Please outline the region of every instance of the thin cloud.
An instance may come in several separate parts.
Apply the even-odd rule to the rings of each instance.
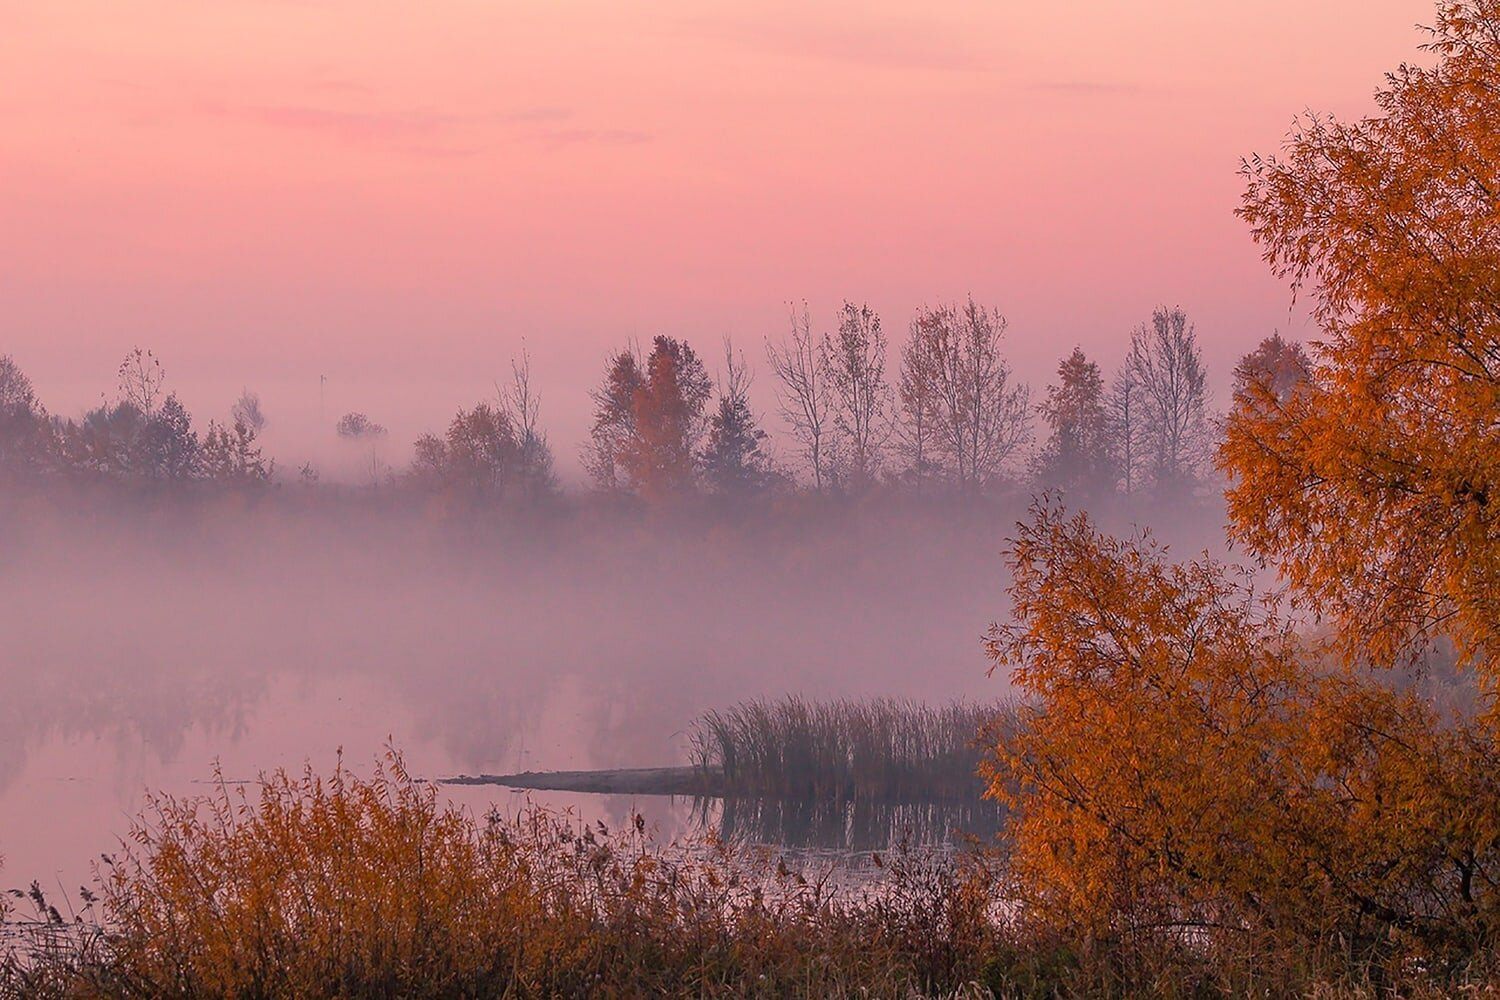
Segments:
[[[429,135],[465,120],[460,116],[428,110],[368,111],[340,109],[317,106],[284,104],[263,106],[204,105],[203,111],[222,117],[244,120],[274,128],[315,133],[345,140],[368,142],[410,141],[413,137]]]
[[[370,85],[357,81],[334,76],[327,73],[319,73],[308,85],[309,89],[322,93],[368,96],[374,93],[374,89]]]
[[[586,144],[610,146],[623,146],[636,145],[652,141],[654,137],[651,133],[633,130],[615,129],[573,128],[548,130],[537,133],[537,139],[555,148]]]
[[[722,42],[811,59],[891,69],[955,71],[991,69],[996,63],[995,54],[974,46],[969,40],[936,30],[930,23],[912,19],[892,19],[878,24],[861,21],[815,24],[794,24],[784,19],[752,19],[703,16],[682,20],[682,29],[692,35],[711,37]]]
[[[1108,96],[1140,93],[1142,89],[1139,85],[1131,83],[1089,80],[1059,80],[1035,82],[1029,85],[1028,89],[1040,92],[1079,96]]]
[[[362,110],[305,104],[252,105],[242,106],[214,104],[200,106],[200,111],[273,129],[302,132],[344,142],[380,146],[412,155],[455,157],[476,155],[484,150],[484,144],[473,142],[476,130],[500,128],[513,141],[535,142],[553,148],[577,145],[628,146],[652,141],[654,135],[638,130],[584,126],[562,127],[576,117],[570,108],[551,106],[524,107],[491,114],[457,114],[428,109]]]
[[[505,121],[519,123],[542,123],[564,121],[573,117],[573,111],[567,108],[542,106],[542,107],[525,108],[505,113],[502,117]]]
[[[419,157],[439,159],[464,159],[480,155],[487,151],[483,146],[468,146],[464,147],[433,145],[408,145],[410,146],[394,147],[396,151]]]

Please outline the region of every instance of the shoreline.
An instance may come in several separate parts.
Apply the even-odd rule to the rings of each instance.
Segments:
[[[720,798],[725,792],[721,773],[706,772],[691,766],[648,768],[625,768],[579,771],[529,771],[504,775],[463,775],[439,779],[439,783],[453,785],[496,785],[517,789],[605,794],[689,795]]]

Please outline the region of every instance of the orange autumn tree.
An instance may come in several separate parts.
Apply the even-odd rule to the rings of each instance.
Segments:
[[[1500,757],[1486,732],[1442,722],[1422,700],[1345,671],[1322,669],[1272,601],[1259,600],[1245,579],[1208,559],[1177,565],[1147,538],[1122,541],[1097,533],[1086,516],[1038,505],[1012,546],[1014,624],[991,630],[987,651],[1026,697],[1015,721],[991,733],[996,750],[986,769],[991,792],[1011,810],[1009,866],[1022,919],[1081,941],[1176,942],[1189,932],[1224,965],[1328,948],[1361,960],[1466,953],[1494,933],[1500,906]]]
[[[1376,94],[1380,114],[1351,124],[1317,117],[1299,123],[1281,156],[1247,163],[1248,188],[1240,211],[1276,273],[1312,293],[1325,339],[1315,347],[1310,378],[1294,392],[1278,394],[1265,377],[1239,391],[1217,462],[1232,481],[1227,493],[1232,532],[1252,553],[1277,566],[1308,604],[1333,618],[1348,659],[1390,663],[1414,642],[1445,634],[1492,685],[1500,676],[1500,237],[1500,0],[1442,2],[1426,49],[1432,66],[1402,65]]]
[[[1332,618],[1343,656],[1333,661],[1298,636],[1279,608],[1209,559],[1178,565],[1146,540],[1120,541],[1043,504],[1012,545],[1014,624],[991,630],[988,651],[1025,697],[1015,724],[995,728],[989,791],[1011,808],[1009,869],[1024,918],[1078,941],[1190,943],[1211,953],[1210,968],[1331,954],[1389,970],[1406,960],[1464,959],[1495,944],[1500,925],[1500,756],[1493,727],[1461,715],[1446,717],[1384,670],[1415,642],[1443,634],[1492,682],[1500,669],[1500,237],[1500,0],[1444,2],[1432,31],[1432,67],[1402,66],[1377,95],[1381,115],[1351,125],[1316,118],[1300,125],[1281,159],[1252,161],[1242,212],[1277,273],[1314,292],[1325,337],[1308,358],[1274,338],[1241,363],[1218,464],[1228,474],[1231,533],[1282,573],[1305,608]]]

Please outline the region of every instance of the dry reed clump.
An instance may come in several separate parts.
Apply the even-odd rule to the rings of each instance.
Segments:
[[[981,728],[1009,710],[1007,704],[956,702],[940,706],[890,698],[812,702],[792,696],[777,700],[754,700],[704,714],[689,731],[691,762],[707,776],[718,776],[726,795],[831,801],[917,801],[932,800],[979,801],[984,787],[976,773],[983,753],[977,741]]]

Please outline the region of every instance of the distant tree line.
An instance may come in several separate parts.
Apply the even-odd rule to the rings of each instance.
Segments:
[[[892,354],[880,317],[866,305],[845,302],[828,331],[815,334],[807,306],[792,310],[788,333],[764,345],[781,418],[790,438],[786,455],[772,455],[769,436],[747,402],[750,378],[744,357],[726,343],[724,375],[715,383],[692,346],[671,337],[656,337],[648,353],[626,348],[611,358],[594,398],[594,418],[583,461],[597,491],[658,502],[695,493],[737,500],[791,488],[847,497],[883,488],[973,496],[1019,480],[1066,492],[1086,501],[1114,494],[1189,495],[1208,472],[1215,427],[1197,333],[1182,309],[1160,308],[1132,333],[1124,363],[1107,383],[1100,367],[1077,347],[1059,362],[1056,381],[1035,404],[1029,387],[1015,377],[1003,350],[1006,319],[971,300],[921,309],[910,323],[906,341]],[[1277,363],[1306,370],[1301,348],[1269,337],[1244,365]]]
[[[9,355],[0,355],[0,482],[13,483],[60,477],[82,482],[103,481],[179,487],[194,483],[244,486],[268,483],[274,474],[274,462],[264,457],[256,439],[265,422],[257,396],[247,392],[235,403],[229,424],[210,420],[201,435],[193,427],[190,415],[174,393],[165,392],[165,371],[153,353],[136,348],[125,357],[117,371],[116,395],[74,419],[50,415],[36,397],[31,382]]]
[[[592,489],[604,496],[655,506],[696,498],[739,504],[793,492],[850,498],[878,491],[975,497],[1018,482],[1064,492],[1086,504],[1114,495],[1190,496],[1207,473],[1216,431],[1196,329],[1181,309],[1161,307],[1132,332],[1123,362],[1110,377],[1078,347],[1061,359],[1054,380],[1034,403],[1030,387],[1016,378],[1004,350],[1005,316],[972,300],[919,309],[893,351],[879,315],[868,306],[845,301],[826,330],[816,332],[807,306],[792,310],[786,334],[763,345],[786,441],[779,454],[749,399],[753,376],[747,357],[727,340],[716,376],[691,344],[666,335],[614,353],[592,395],[593,417],[582,459]],[[0,482],[54,477],[141,484],[258,486],[272,481],[275,467],[257,442],[268,422],[258,396],[246,389],[222,423],[211,420],[200,433],[176,395],[166,391],[163,367],[152,352],[134,349],[118,368],[115,396],[75,419],[49,415],[13,359],[0,355]],[[524,353],[494,397],[457,412],[443,433],[418,437],[409,467],[397,473],[371,459],[375,477],[417,494],[440,496],[461,507],[534,506],[555,502],[561,492],[527,357]],[[1235,374],[1237,387],[1262,372],[1285,392],[1308,374],[1302,348],[1274,335],[1245,357]],[[333,429],[342,440],[374,443],[388,435],[384,427],[357,410],[340,416]],[[297,478],[309,486],[319,477],[309,464]]]

